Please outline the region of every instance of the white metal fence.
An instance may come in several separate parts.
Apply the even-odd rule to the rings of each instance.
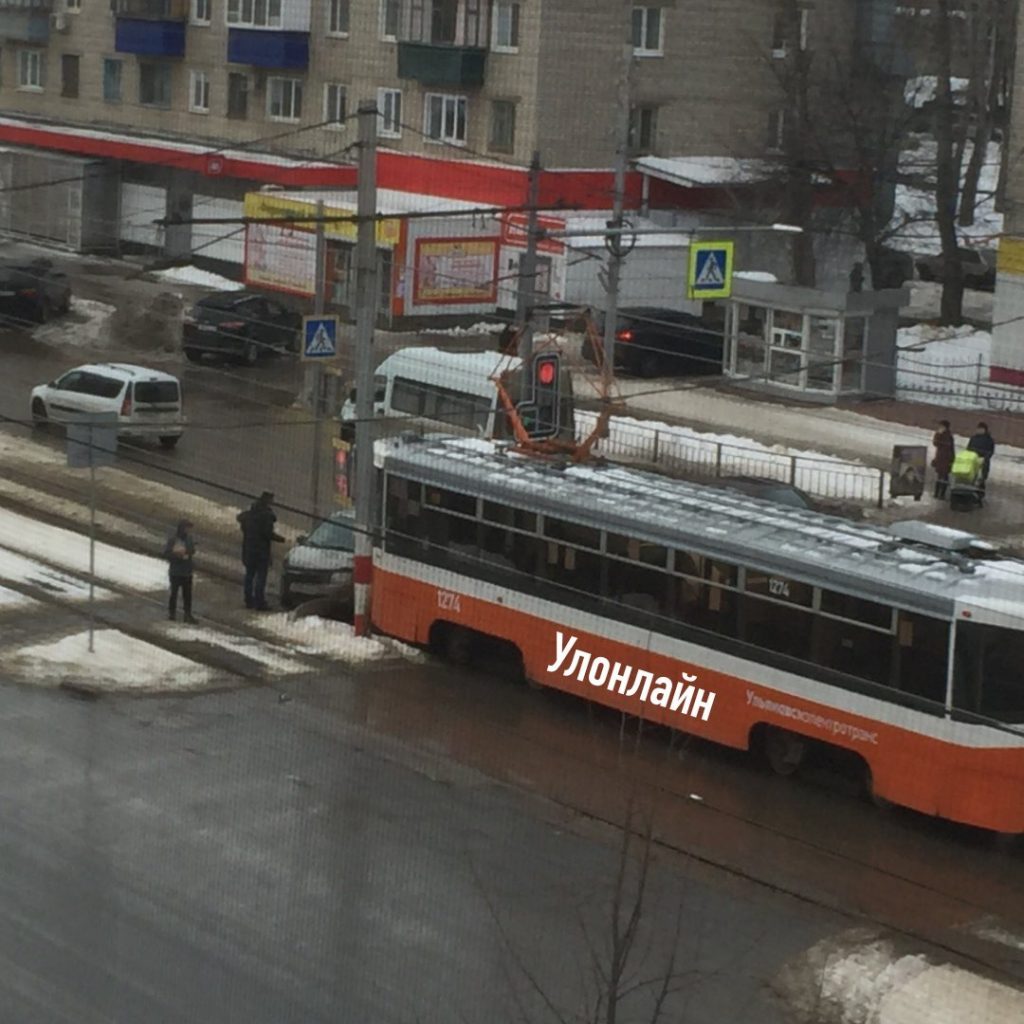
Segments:
[[[712,478],[745,476],[788,483],[814,496],[881,506],[888,489],[889,475],[886,471],[826,456],[791,452],[750,444],[735,443],[699,433],[688,428],[617,417],[610,420],[608,437],[597,442],[594,452],[607,456],[648,462],[663,468],[685,470],[687,474]],[[577,436],[582,439],[590,433],[596,421],[596,412],[576,409]]]

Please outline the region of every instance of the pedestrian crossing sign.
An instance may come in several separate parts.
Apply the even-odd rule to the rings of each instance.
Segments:
[[[338,357],[338,318],[334,316],[308,316],[303,318],[303,341],[302,360],[320,362],[333,360]]]
[[[728,298],[731,294],[734,242],[702,242],[691,244],[689,248],[689,259],[687,297],[692,300]]]

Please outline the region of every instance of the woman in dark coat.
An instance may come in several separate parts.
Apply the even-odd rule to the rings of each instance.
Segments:
[[[941,499],[946,499],[949,481],[949,475],[955,456],[955,443],[950,427],[950,422],[946,420],[940,420],[940,429],[934,434],[932,443],[935,449],[935,455],[931,464],[936,473],[936,479],[934,491],[934,497]]]

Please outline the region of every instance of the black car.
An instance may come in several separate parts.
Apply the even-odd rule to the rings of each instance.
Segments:
[[[722,372],[723,336],[720,325],[713,325],[692,314],[658,307],[638,307],[620,309],[615,338],[615,367],[644,378],[665,375],[702,373],[716,374]],[[583,357],[597,363],[589,335],[583,346]],[[599,317],[597,326],[603,338],[603,324]]]
[[[70,309],[72,291],[68,276],[54,268],[52,262],[44,257],[30,261],[0,261],[0,316],[6,324],[18,324],[26,321],[47,322],[54,314],[65,313]]]
[[[296,350],[302,322],[301,316],[281,303],[257,293],[245,291],[226,291],[212,294],[200,299],[184,318],[182,343],[185,356],[191,361],[198,362],[204,357],[241,362],[251,366],[262,358]]]
[[[964,286],[971,289],[987,291],[994,291],[996,279],[996,255],[993,249],[976,249],[961,247],[958,251],[958,258],[962,271]],[[921,281],[943,281],[945,274],[944,259],[941,253],[919,259],[917,266]]]

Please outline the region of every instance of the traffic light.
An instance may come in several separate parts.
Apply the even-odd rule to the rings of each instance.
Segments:
[[[561,368],[561,358],[559,352],[547,352],[534,355],[531,368],[532,400],[523,411],[523,416],[524,425],[531,438],[542,439],[556,436],[560,430]]]

